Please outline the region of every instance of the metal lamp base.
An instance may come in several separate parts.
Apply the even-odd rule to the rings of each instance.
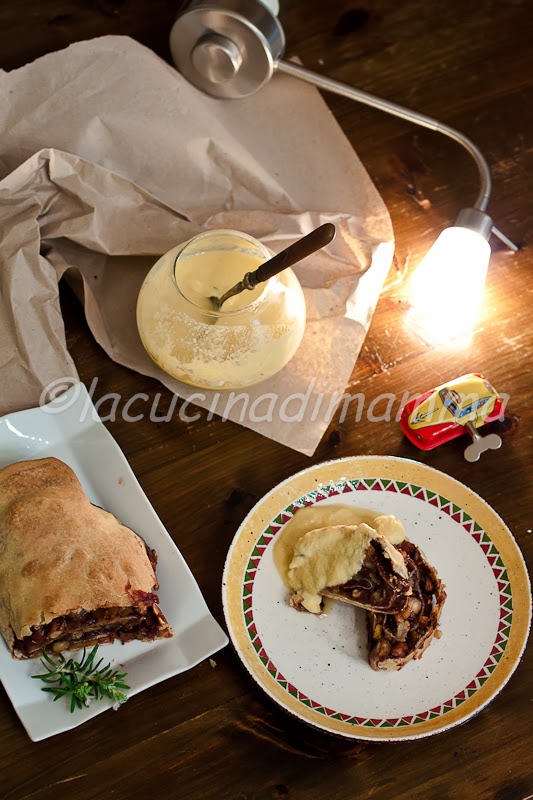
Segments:
[[[488,165],[483,155],[474,143],[460,132],[430,117],[313,72],[294,63],[282,60],[285,47],[285,36],[277,17],[266,3],[275,4],[270,0],[191,0],[176,20],[170,34],[170,45],[173,61],[180,72],[194,85],[206,93],[218,98],[241,98],[251,95],[267,83],[276,70],[314,85],[320,89],[330,91],[445,135],[462,145],[469,153],[477,165],[480,181],[480,190],[471,211],[480,213],[479,218],[471,213],[457,224],[481,230],[488,239],[487,226],[490,220],[485,213],[491,191],[491,177]],[[492,230],[509,249],[516,251],[517,247],[500,231],[492,225]]]
[[[209,5],[202,0],[193,0],[175,22],[170,35],[170,45],[173,61],[178,69],[191,83],[210,95],[220,98],[242,98],[254,93],[270,80],[275,68],[285,49],[285,39],[283,30],[276,16],[259,0],[210,0]]]

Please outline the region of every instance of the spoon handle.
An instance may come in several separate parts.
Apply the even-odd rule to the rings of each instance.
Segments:
[[[247,273],[243,282],[248,289],[252,289],[258,284],[266,281],[283,270],[302,260],[331,242],[335,235],[336,231],[335,225],[331,223],[325,223],[317,228],[264,263],[255,271]]]

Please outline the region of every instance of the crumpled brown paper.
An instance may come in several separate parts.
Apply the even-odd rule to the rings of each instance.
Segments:
[[[324,221],[337,224],[337,238],[326,248],[295,268],[307,298],[308,320],[303,343],[289,365],[275,377],[248,391],[250,405],[267,392],[281,401],[296,393],[306,398],[279,415],[279,403],[270,420],[256,421],[238,403],[227,417],[311,456],[329,422],[336,392],[342,394],[358,354],[391,261],[393,246],[390,217],[374,186],[317,91],[291,78],[277,76],[255,96],[240,100],[216,100],[201,93],[150,51],[129,38],[112,36],[76,44],[10,73],[0,72],[0,95],[9,100],[0,104],[0,228],[2,241],[0,283],[0,413],[35,406],[48,383],[77,372],[66,349],[56,281],[69,267],[79,271],[83,279],[86,318],[96,339],[115,361],[158,379],[181,397],[226,416],[228,394],[199,393],[164,374],[144,352],[135,325],[135,302],[142,280],[159,255],[206,228],[232,228],[246,231],[277,251]],[[321,396],[320,413],[313,416]]]

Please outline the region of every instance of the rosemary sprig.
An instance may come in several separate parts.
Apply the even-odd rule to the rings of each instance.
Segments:
[[[123,681],[127,674],[112,670],[110,663],[101,667],[103,657],[95,664],[95,657],[98,650],[97,644],[87,656],[84,648],[81,660],[66,659],[60,652],[57,656],[57,661],[43,650],[41,661],[47,672],[31,677],[55,686],[43,687],[42,691],[54,694],[54,702],[61,697],[70,697],[70,711],[88,706],[93,699],[97,700],[107,696],[113,700],[116,708],[127,700],[127,694],[123,691],[131,688]]]

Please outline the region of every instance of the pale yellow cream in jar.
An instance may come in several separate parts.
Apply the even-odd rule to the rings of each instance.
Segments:
[[[271,256],[270,251],[255,239],[236,231],[210,231],[195,238],[164,255],[150,271],[140,291],[137,306],[137,324],[144,347],[155,362],[170,375],[193,386],[209,389],[239,389],[256,384],[274,375],[288,363],[300,344],[305,329],[305,302],[300,285],[292,270],[288,269],[251,291],[247,290],[227,301],[218,313],[209,298],[220,296]]]

